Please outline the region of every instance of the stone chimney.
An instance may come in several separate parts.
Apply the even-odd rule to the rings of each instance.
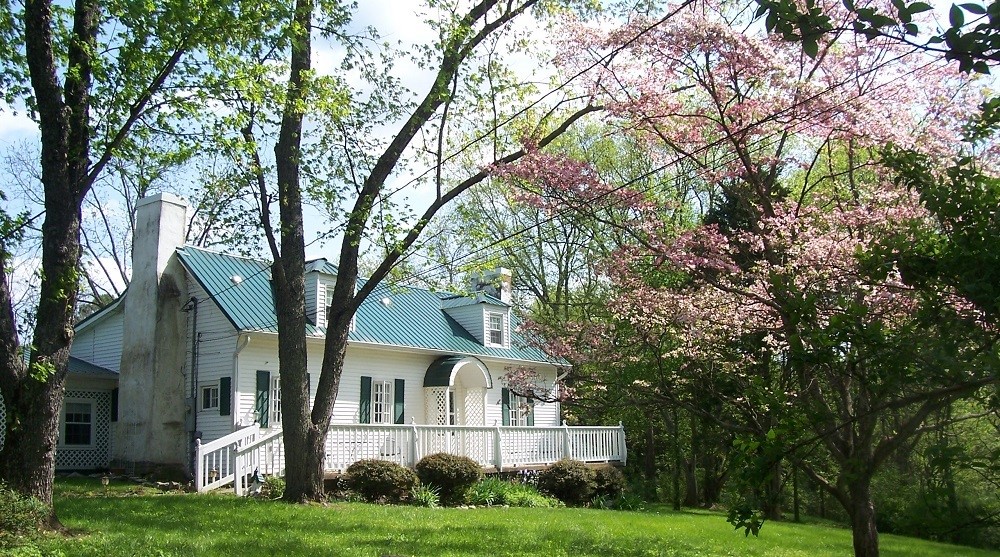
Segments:
[[[473,293],[482,292],[499,299],[506,304],[512,304],[512,271],[505,268],[499,268],[483,273],[473,273],[470,277],[470,288]]]
[[[187,300],[187,290],[183,271],[174,250],[184,244],[186,230],[187,204],[175,195],[162,193],[140,200],[137,206],[132,253],[132,276],[124,299],[124,322],[119,383],[119,420],[116,426],[112,457],[115,465],[139,472],[158,470],[182,472],[186,468],[188,445],[186,432],[185,377],[187,317],[182,308]]]

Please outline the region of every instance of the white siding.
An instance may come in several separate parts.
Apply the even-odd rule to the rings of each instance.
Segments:
[[[98,317],[96,322],[75,335],[73,344],[71,348],[71,355],[87,362],[115,371],[120,371],[124,317],[122,302],[117,307],[106,315]]]
[[[197,410],[197,429],[203,433],[203,442],[220,437],[233,431],[233,416],[220,416],[218,408],[209,410],[201,410],[201,387],[211,384],[219,385],[220,377],[233,376],[233,357],[238,341],[235,329],[218,307],[215,302],[209,299],[207,293],[194,281],[189,281],[190,295],[198,298],[197,332],[200,338],[198,345],[197,385],[195,405]],[[191,357],[190,332],[188,338],[186,369],[190,369]],[[185,379],[185,391],[190,395],[191,378],[188,374]],[[193,312],[188,312],[188,328],[192,331]],[[220,392],[220,397],[225,395]],[[235,415],[235,405],[233,411]]]
[[[412,420],[419,424],[426,423],[423,381],[427,369],[439,354],[383,349],[375,347],[352,345],[348,349],[338,395],[331,422],[341,424],[359,424],[359,411],[361,376],[368,376],[376,380],[390,380],[401,379],[405,380],[404,409],[404,421],[408,424]],[[253,417],[257,370],[267,370],[273,375],[278,374],[277,337],[273,335],[255,334],[239,356],[238,384],[234,378],[236,396],[233,411],[239,426],[253,424]],[[501,378],[511,364],[502,360],[485,360],[494,386],[487,393],[485,425],[490,426],[501,424]],[[323,339],[308,339],[309,358],[307,363],[311,386],[310,399],[314,399],[320,375]],[[535,426],[559,426],[559,405],[554,403],[538,403],[535,407]],[[548,383],[555,379],[555,369],[546,366],[538,369]],[[199,417],[199,426],[206,434],[205,441],[219,436],[209,437]],[[234,346],[230,345],[228,349],[231,358]]]
[[[317,310],[323,307],[323,303],[320,297],[319,290],[317,286],[319,281],[319,273],[315,272],[306,273],[305,280],[305,308],[307,319],[318,326],[323,326],[320,321],[325,318],[323,313]]]
[[[404,422],[408,424],[414,419],[417,424],[425,423],[423,381],[426,370],[435,359],[435,355],[386,350],[364,347],[349,347],[345,360],[345,369],[341,381],[339,395],[334,408],[333,423],[350,424],[359,423],[360,384],[362,376],[369,376],[376,380],[390,380],[401,379],[405,381],[404,405]]]
[[[237,426],[248,426],[254,423],[254,408],[256,389],[256,371],[261,370],[269,371],[274,377],[278,374],[277,337],[273,335],[256,334],[251,336],[249,343],[239,355],[238,362],[238,378],[234,378],[233,385],[236,401],[233,408],[234,416]],[[318,374],[314,379],[318,379]]]
[[[500,361],[484,360],[490,370],[493,380],[493,388],[487,392],[486,425],[490,426],[497,425],[502,425],[502,383],[501,379],[510,363]],[[559,416],[559,403],[548,403],[536,402],[534,406],[534,427],[547,427],[560,425]],[[551,385],[556,377],[556,370],[549,366],[535,366],[536,371],[544,378],[547,385]]]
[[[484,306],[482,315],[483,321],[481,325],[483,329],[483,341],[485,346],[510,348],[510,327],[509,310],[506,308]],[[498,345],[491,342],[489,337],[491,330],[490,318],[491,314],[501,314],[501,319],[502,343]]]

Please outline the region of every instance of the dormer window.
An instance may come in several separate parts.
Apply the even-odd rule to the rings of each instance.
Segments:
[[[497,312],[487,312],[488,334],[489,344],[495,346],[503,346],[505,341],[504,326],[504,317],[503,313]]]
[[[324,327],[329,327],[329,318],[333,300],[335,287],[333,284],[325,285],[324,292],[324,310],[322,323]],[[351,317],[349,330],[353,332],[355,330],[356,314]]]

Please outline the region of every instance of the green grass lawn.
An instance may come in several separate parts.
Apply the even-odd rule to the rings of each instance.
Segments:
[[[240,499],[227,495],[159,494],[147,489],[114,485],[105,492],[96,480],[57,481],[56,510],[64,525],[76,533],[72,538],[47,537],[40,545],[42,550],[60,550],[67,556],[207,555],[234,556],[288,555],[403,556],[631,556],[843,556],[851,553],[850,531],[827,526],[766,523],[759,538],[747,538],[727,524],[722,514],[705,512],[625,512],[587,509],[445,508],[436,509],[345,503],[304,506],[288,505],[280,502]],[[880,541],[885,556],[1000,556],[998,553],[886,535]]]

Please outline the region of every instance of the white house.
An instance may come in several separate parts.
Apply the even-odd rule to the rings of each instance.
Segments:
[[[199,487],[214,487],[241,477],[247,466],[281,474],[283,455],[280,433],[282,420],[275,311],[268,262],[183,245],[186,203],[170,194],[161,194],[142,200],[138,206],[132,280],[125,296],[77,325],[72,352],[77,367],[71,367],[58,452],[60,467],[147,469],[166,467],[194,472]],[[361,458],[387,458],[410,466],[422,455],[443,450],[467,455],[487,466],[503,468],[546,464],[567,455],[587,460],[625,461],[624,435],[620,427],[569,428],[559,425],[559,403],[532,402],[507,391],[502,377],[513,368],[528,366],[551,386],[556,380],[559,363],[525,342],[510,304],[510,274],[502,271],[475,283],[472,295],[463,296],[398,285],[380,285],[360,307],[354,319],[327,446],[327,468],[334,472]],[[313,397],[320,372],[328,294],[336,278],[337,268],[321,258],[306,264],[308,374]],[[88,453],[76,447],[86,440]]]

